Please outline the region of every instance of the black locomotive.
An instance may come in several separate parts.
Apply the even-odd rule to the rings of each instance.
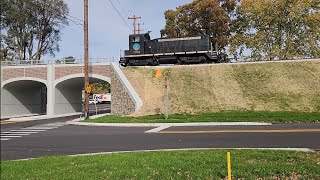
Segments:
[[[124,57],[121,57],[119,63],[123,66],[137,66],[166,64],[175,64],[208,63],[217,62],[217,52],[213,47],[210,36],[206,35],[193,37],[187,37],[165,38],[159,38],[151,40],[148,32],[143,34],[133,34],[129,35],[129,50],[124,50]]]

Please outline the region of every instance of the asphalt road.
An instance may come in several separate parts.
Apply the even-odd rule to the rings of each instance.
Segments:
[[[67,119],[61,118],[59,119],[31,121],[7,124],[1,124],[1,138],[6,140],[1,140],[1,160],[9,160],[30,158],[55,155],[67,155],[89,153],[138,150],[173,149],[184,148],[308,148],[316,150],[320,150],[320,123],[312,124],[277,124],[270,126],[227,126],[183,127],[170,127],[162,130],[157,133],[144,133],[154,127],[100,127],[88,126],[68,125],[64,123]],[[12,133],[19,135],[12,135]],[[30,134],[27,132],[34,132]],[[9,136],[7,139],[5,135]],[[17,136],[11,138],[10,136]]]

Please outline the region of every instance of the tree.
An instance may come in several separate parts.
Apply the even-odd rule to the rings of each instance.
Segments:
[[[2,20],[1,22],[1,26],[5,31],[1,42],[6,48],[15,52],[17,58],[22,59],[26,59],[28,53],[28,59],[33,59],[40,60],[41,56],[47,54],[54,56],[54,52],[59,51],[58,41],[60,41],[61,30],[63,26],[68,24],[66,16],[68,15],[69,10],[67,4],[65,4],[63,0],[2,0],[0,4],[2,8],[1,15]]]
[[[176,8],[176,10],[168,10],[164,13],[166,21],[165,32],[168,37],[175,37],[175,29],[178,28],[180,29],[180,33],[185,36],[208,35],[213,36],[213,42],[218,44],[218,49],[223,50],[228,43],[228,41],[230,34],[229,24],[231,21],[230,15],[235,9],[236,4],[237,0],[194,0],[193,2]]]
[[[111,91],[111,87],[109,83],[105,82],[101,82],[97,83],[94,83],[90,84],[92,91],[91,89],[91,94],[103,94],[110,93]]]
[[[9,50],[11,49],[5,48],[4,47],[3,43],[1,43],[0,46],[0,61],[11,61],[13,59],[13,55],[15,55]]]
[[[231,43],[231,52],[235,53],[237,49],[241,49],[240,53],[245,49],[250,49],[252,53],[250,56],[253,60],[263,60],[286,59],[311,57],[314,58],[320,56],[320,5],[319,0],[242,0],[237,10],[237,16],[233,23],[233,28],[234,32]]]

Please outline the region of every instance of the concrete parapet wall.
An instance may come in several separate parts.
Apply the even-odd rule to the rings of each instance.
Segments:
[[[57,79],[70,75],[82,73],[83,75],[84,71],[84,67],[83,65],[67,64],[68,65],[62,64],[64,65],[55,65],[55,79]],[[111,76],[111,72],[110,63],[103,63],[105,64],[93,65],[89,64],[89,74],[97,74],[109,77]]]
[[[116,63],[111,63],[112,71],[111,70],[112,88],[112,99],[111,110],[112,114],[119,115],[127,115],[131,114],[140,109],[142,105],[142,101],[141,99],[131,85],[121,70]]]
[[[55,79],[57,79],[70,75],[76,74],[83,73],[83,65],[81,66],[74,66],[68,65],[70,66],[65,65],[63,66],[56,66],[55,69]]]
[[[21,67],[10,67],[2,68],[2,81],[5,81],[11,79],[25,77],[31,77],[40,79],[47,80],[47,66],[41,65],[37,66]]]

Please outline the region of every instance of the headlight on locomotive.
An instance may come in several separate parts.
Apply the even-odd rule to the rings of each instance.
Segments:
[[[140,50],[140,44],[138,43],[134,43],[133,46],[133,50],[138,51]]]

